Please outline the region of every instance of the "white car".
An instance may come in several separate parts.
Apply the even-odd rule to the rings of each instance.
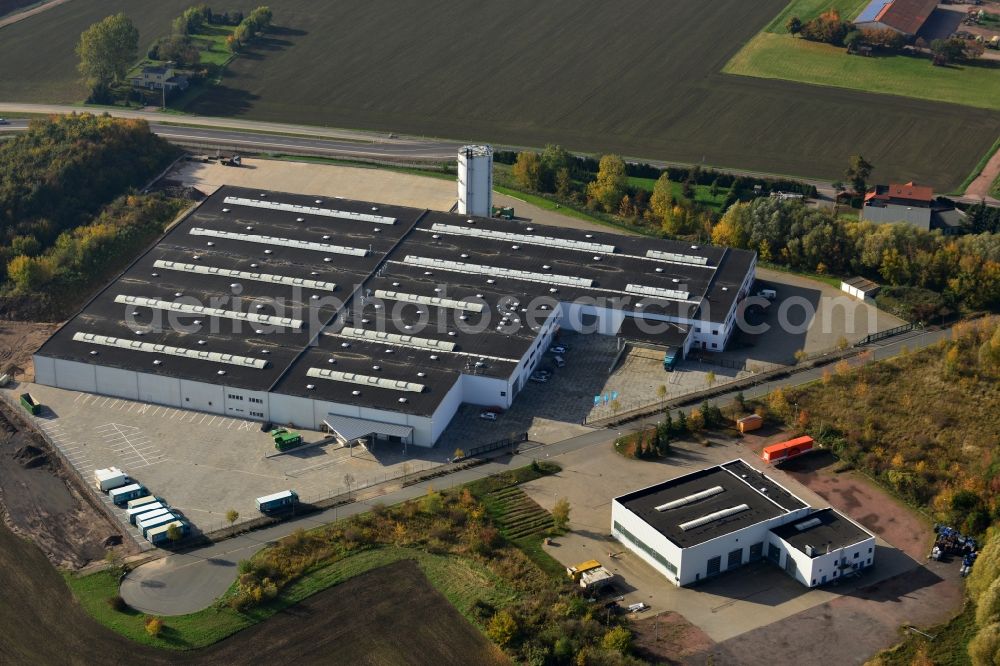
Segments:
[[[537,372],[530,375],[529,380],[540,383],[546,383],[550,376],[546,373]]]
[[[484,420],[491,421],[497,421],[497,414],[493,412],[487,411],[483,411],[479,414],[479,418]]]

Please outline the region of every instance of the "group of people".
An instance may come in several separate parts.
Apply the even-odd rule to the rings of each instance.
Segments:
[[[936,539],[929,558],[938,561],[944,556],[955,556],[963,558],[960,573],[963,577],[969,574],[978,554],[978,545],[974,538],[964,536],[953,528],[939,525],[935,525]]]

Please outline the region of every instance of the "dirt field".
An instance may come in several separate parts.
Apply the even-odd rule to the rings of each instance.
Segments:
[[[441,179],[380,169],[266,159],[245,159],[243,168],[226,167],[216,162],[204,163],[184,160],[168,175],[168,179],[199,190],[207,194],[224,185],[258,188],[276,191],[326,196],[340,196],[350,199],[448,211],[457,201],[457,190],[454,178]]]
[[[916,179],[946,192],[960,183],[1000,132],[1000,113],[886,95],[722,74],[723,65],[788,3],[784,0],[719,0],[715,2],[632,0],[615,3],[571,0],[462,3],[453,0],[401,3],[395,0],[329,4],[318,12],[315,0],[287,0],[275,8],[275,31],[230,66],[222,84],[192,101],[185,110],[194,112],[530,146],[559,143],[578,152],[617,152],[631,156],[835,179],[840,177],[850,155],[861,151],[877,168],[872,180]],[[76,102],[84,96],[76,69],[75,44],[82,29],[113,11],[104,0],[75,0],[5,28],[0,44],[0,98],[21,101]],[[189,0],[134,0],[123,7],[138,24],[143,45],[169,32],[170,20],[190,4]],[[35,57],[38,42],[46,45],[46,58]],[[906,127],[906,141],[900,141],[900,127]]]
[[[96,504],[92,494],[82,487],[76,475],[66,467],[39,435],[25,430],[6,403],[0,403],[0,508],[6,524],[19,534],[32,539],[56,566],[77,570],[92,561],[101,560],[109,547],[115,547],[124,554],[136,552],[134,543],[122,537],[118,527]]]
[[[136,645],[96,623],[75,603],[61,578],[37,548],[0,525],[0,584],[5,602],[0,604],[0,664],[146,665],[176,664],[214,666],[271,663],[311,665],[341,664],[383,666],[402,664],[506,664],[504,657],[431,586],[410,560],[380,569],[321,593],[263,623],[207,649],[194,652],[167,652]]]
[[[32,355],[59,325],[52,324],[12,321],[0,321],[0,369],[4,372],[13,372],[13,378],[18,380],[33,381],[34,377],[34,372],[32,364]]]

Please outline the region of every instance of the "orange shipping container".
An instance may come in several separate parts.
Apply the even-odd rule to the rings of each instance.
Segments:
[[[770,445],[764,448],[762,452],[762,457],[765,462],[778,462],[801,454],[813,449],[814,441],[810,436],[804,436],[790,440]]]
[[[744,433],[758,429],[763,425],[763,418],[757,414],[753,414],[742,418],[737,421],[738,429],[740,433]]]

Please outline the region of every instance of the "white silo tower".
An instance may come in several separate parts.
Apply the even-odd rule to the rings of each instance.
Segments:
[[[490,145],[467,145],[458,150],[458,210],[460,214],[488,217],[492,214],[493,151]]]

